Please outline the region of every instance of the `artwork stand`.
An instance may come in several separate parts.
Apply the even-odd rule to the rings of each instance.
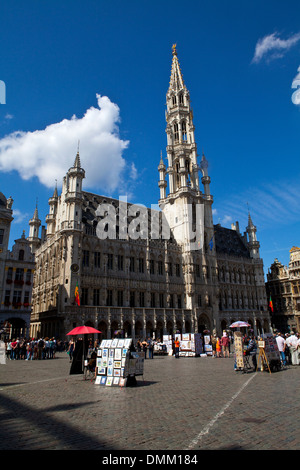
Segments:
[[[255,369],[258,370],[260,362],[261,364],[261,371],[265,370],[264,369],[264,365],[266,365],[269,371],[270,374],[271,372],[270,368],[265,351],[265,341],[258,341],[259,350],[259,354],[257,362],[257,369]]]
[[[113,339],[102,340],[100,346],[97,350],[96,377],[95,385],[116,386],[122,387],[137,386],[136,376],[141,375],[143,376],[144,368],[144,353],[136,352],[132,344],[132,338],[121,339],[117,338]]]

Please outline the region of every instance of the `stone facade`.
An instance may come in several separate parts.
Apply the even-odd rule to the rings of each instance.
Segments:
[[[11,197],[7,199],[1,192],[0,194],[0,323],[2,327],[6,327],[6,332],[9,337],[27,336],[29,332],[31,312],[31,303],[33,276],[35,264],[30,241],[26,240],[24,231],[20,239],[15,240],[11,250],[8,249],[9,243],[10,228],[13,220],[13,212],[12,207],[13,201]]]
[[[166,127],[167,139],[167,167],[162,156],[158,167],[160,198],[158,202],[160,210],[129,204],[123,200],[113,199],[83,191],[85,172],[81,165],[79,153],[64,179],[60,196],[56,189],[49,201],[49,213],[46,218],[47,228],[45,240],[35,252],[36,264],[31,325],[32,335],[63,336],[76,325],[89,324],[100,329],[105,337],[110,337],[116,330],[122,330],[126,336],[145,337],[153,334],[157,337],[179,330],[183,332],[196,332],[208,329],[219,333],[234,320],[248,320],[255,330],[268,331],[270,326],[264,284],[263,263],[259,255],[259,243],[256,238],[256,229],[249,214],[249,223],[243,236],[239,233],[238,224],[230,230],[213,224],[212,209],[213,197],[210,193],[210,178],[208,174],[208,163],[204,155],[198,165],[192,112],[188,90],[183,81],[175,47],[174,46],[170,84],[167,96]],[[80,307],[75,302],[75,289],[78,284],[80,295]]]
[[[289,267],[285,266],[276,259],[275,260],[268,270],[266,287],[268,299],[271,298],[273,305],[273,312],[270,311],[271,316],[272,326],[282,332],[296,331],[300,331],[300,247],[293,247],[290,251],[290,256]]]

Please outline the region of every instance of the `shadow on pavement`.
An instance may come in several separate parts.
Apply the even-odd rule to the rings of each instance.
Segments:
[[[97,439],[91,434],[85,433],[70,425],[56,418],[49,416],[49,411],[56,411],[68,409],[68,405],[60,406],[48,409],[43,411],[34,409],[33,406],[26,406],[11,398],[5,397],[0,394],[0,405],[1,409],[0,418],[0,450],[39,450],[48,449],[85,450],[89,449],[98,450],[118,450],[115,448],[110,448],[108,444]],[[73,410],[79,406],[89,405],[89,403],[82,403],[78,405],[69,405],[69,409]],[[17,421],[19,420],[21,427],[18,427]],[[53,439],[53,446],[50,445]]]

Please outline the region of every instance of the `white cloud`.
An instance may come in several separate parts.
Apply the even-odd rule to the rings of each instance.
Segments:
[[[130,172],[130,176],[132,180],[136,180],[138,175],[138,173],[134,163],[131,164]]]
[[[291,36],[287,39],[280,39],[280,38],[277,32],[266,36],[258,40],[256,45],[255,52],[252,62],[256,63],[260,62],[264,58],[269,60],[283,57],[285,52],[287,52],[289,49],[300,41],[300,33],[297,33]]]
[[[298,73],[293,80],[292,84],[292,88],[295,89],[296,87],[296,91],[292,94],[292,98],[291,98],[293,103],[298,106],[300,105],[300,68],[299,66],[297,70],[298,72]]]
[[[225,225],[231,222],[232,222],[233,218],[232,220],[232,216],[228,215],[225,215],[222,220],[222,224]]]
[[[63,177],[74,162],[78,143],[80,139],[80,152],[81,164],[87,174],[84,184],[85,188],[103,189],[107,192],[112,192],[121,184],[122,174],[126,168],[126,162],[122,155],[130,142],[120,139],[118,125],[120,121],[120,111],[118,106],[110,101],[108,97],[96,95],[98,107],[91,107],[87,110],[82,118],[78,118],[74,115],[71,119],[65,119],[60,122],[49,125],[43,130],[38,130],[31,132],[16,131],[0,140],[0,171],[4,172],[17,171],[24,180],[29,180],[35,175],[42,184],[53,189],[56,178],[60,186]]]
[[[254,225],[258,226],[260,230],[272,227],[275,229],[300,221],[300,190],[298,176],[287,181],[278,181],[270,183],[266,182],[260,187],[248,188],[238,194],[233,194],[222,200],[222,207],[218,207],[218,212],[223,215],[222,223],[230,221],[227,214],[232,214],[231,220],[240,221],[240,227],[246,227],[248,220],[248,206]]]
[[[19,224],[23,223],[25,220],[27,225],[28,222],[29,214],[23,212],[18,209],[13,209],[13,211],[14,223]]]

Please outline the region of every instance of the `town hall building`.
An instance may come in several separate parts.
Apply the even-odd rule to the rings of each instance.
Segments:
[[[31,233],[36,265],[32,298],[31,336],[63,336],[75,326],[86,324],[101,330],[102,337],[111,338],[116,331],[133,338],[153,336],[157,338],[179,331],[183,333],[208,331],[220,334],[235,320],[247,320],[257,334],[271,330],[265,290],[264,274],[255,227],[249,213],[247,230],[242,234],[237,223],[229,229],[214,224],[212,215],[213,197],[210,191],[211,180],[208,171],[208,162],[203,154],[199,165],[190,96],[183,79],[175,45],[173,51],[170,85],[167,93],[166,126],[167,139],[166,158],[161,157],[158,167],[159,179],[159,210],[130,204],[125,201],[94,194],[84,190],[85,171],[78,151],[73,165],[65,175],[60,196],[56,188],[49,200],[49,212],[46,218],[46,231],[40,239],[38,232],[40,221],[36,221],[36,230]],[[80,305],[76,302],[75,291],[78,286]]]

